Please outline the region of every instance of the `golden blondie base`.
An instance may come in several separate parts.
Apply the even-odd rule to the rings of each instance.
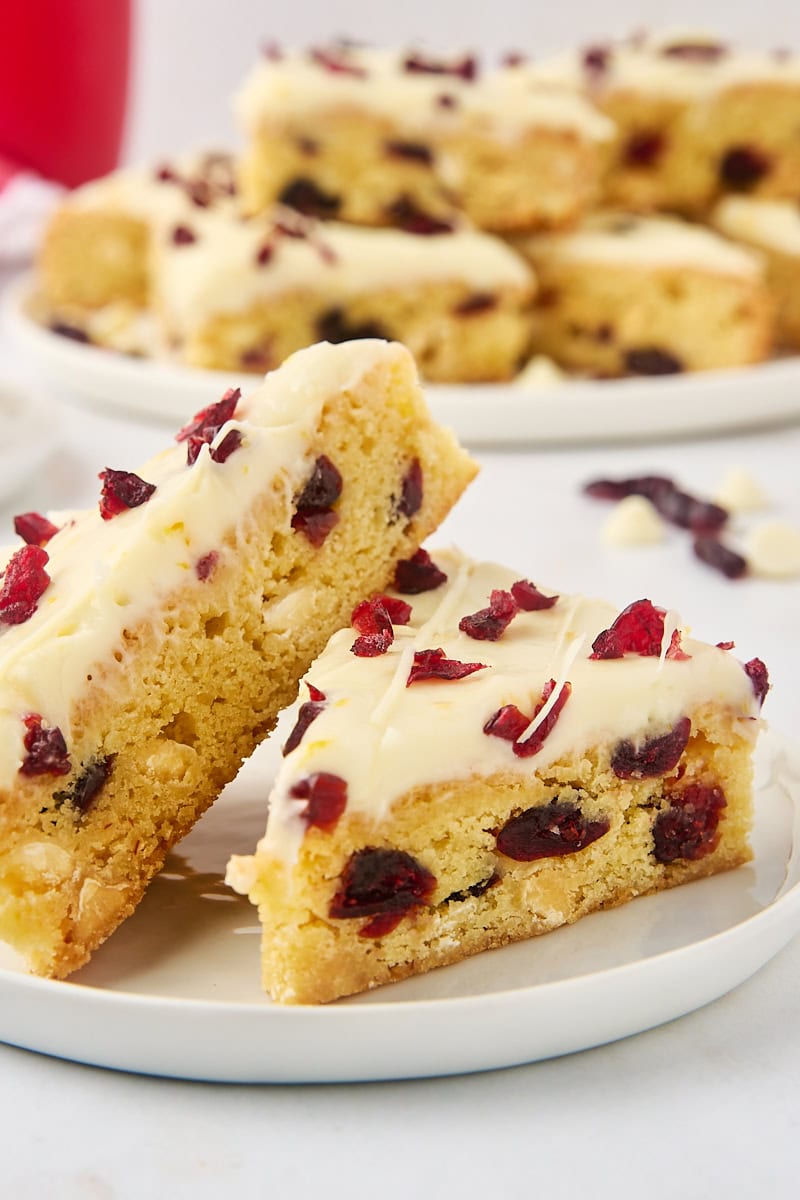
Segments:
[[[67,207],[57,212],[47,228],[38,256],[38,267],[44,299],[53,309],[72,308],[92,310],[119,300],[138,307],[147,304],[149,287],[148,264],[149,229],[146,222],[128,214],[111,211],[81,211]]]
[[[257,855],[258,877],[251,894],[263,924],[262,967],[264,988],[280,1003],[322,1003],[458,961],[474,953],[547,932],[591,912],[740,865],[751,858],[747,837],[751,822],[751,743],[742,737],[728,713],[706,709],[692,714],[693,734],[678,767],[661,779],[622,781],[611,771],[607,746],[573,761],[553,764],[542,774],[497,776],[417,789],[396,803],[378,829],[359,818],[343,816],[333,835],[309,828],[294,864]],[[328,910],[350,855],[366,847],[404,850],[436,877],[436,887],[428,902],[406,914],[395,928],[383,936],[362,936],[367,919],[331,919]],[[515,861],[499,852],[495,835],[509,820],[528,809],[555,801],[575,804],[586,820],[606,819],[610,830],[579,852],[527,862]],[[727,803],[718,825],[719,841],[706,856],[659,863],[654,853],[654,821],[670,806],[670,796],[695,783],[722,788]]]
[[[170,848],[186,833],[272,727],[280,710],[295,697],[299,677],[365,591],[385,587],[397,558],[408,554],[441,521],[475,471],[449,434],[433,425],[419,394],[410,360],[404,355],[366,374],[357,389],[335,395],[327,404],[309,447],[309,472],[318,456],[327,455],[344,477],[338,522],[319,549],[291,525],[295,505],[282,476],[267,482],[258,501],[220,545],[218,564],[209,579],[190,578],[160,609],[155,620],[125,629],[113,659],[94,666],[85,694],[75,696],[71,748],[74,774],[59,779],[19,777],[19,785],[0,802],[0,935],[25,956],[36,973],[62,977],[75,970],[134,908]],[[396,504],[408,463],[418,457],[425,486],[421,509],[409,520],[397,515]],[[70,791],[87,771],[110,769],[108,780],[83,814],[69,800]]]
[[[759,280],[720,276],[679,266],[669,269],[628,268],[603,262],[550,264],[539,258],[534,260],[540,282],[538,303],[534,315],[533,348],[568,368],[601,376],[668,373],[738,366],[763,361],[771,351],[773,336],[773,308],[770,294]]]
[[[339,306],[312,292],[296,291],[254,304],[242,312],[214,315],[188,336],[181,350],[184,361],[199,368],[264,370],[277,365],[295,351],[321,338],[336,342],[360,336],[377,336],[399,340],[411,350],[425,379],[446,382],[502,381],[514,377],[530,345],[532,289],[504,287],[492,293],[476,294],[462,283],[437,283],[365,293]]]

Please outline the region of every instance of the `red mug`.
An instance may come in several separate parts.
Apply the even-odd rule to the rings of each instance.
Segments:
[[[128,90],[132,0],[11,0],[3,5],[2,37],[0,41],[0,157],[47,178],[73,187],[111,171],[118,164]]]

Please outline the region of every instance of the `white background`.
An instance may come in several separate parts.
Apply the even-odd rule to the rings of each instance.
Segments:
[[[154,154],[170,153],[214,140],[227,145],[235,138],[228,100],[264,43],[273,38],[288,45],[304,45],[340,35],[385,44],[413,42],[447,50],[478,47],[492,53],[517,48],[537,57],[561,48],[643,28],[676,27],[717,31],[723,36],[768,47],[800,44],[800,15],[797,0],[630,0],[598,3],[587,0],[331,0],[280,0],[138,0],[131,115],[125,157],[132,161]]]

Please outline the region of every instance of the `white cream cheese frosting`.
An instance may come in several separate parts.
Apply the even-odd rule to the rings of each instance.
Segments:
[[[298,352],[239,403],[233,419],[222,427],[212,445],[217,447],[232,429],[240,430],[243,443],[223,462],[214,462],[206,445],[192,466],[187,465],[187,444],[174,444],[135,472],[157,488],[148,501],[105,521],[97,508],[69,516],[69,521],[47,544],[49,582],[32,617],[20,625],[0,625],[0,791],[12,788],[23,756],[24,715],[38,713],[48,727],[59,726],[69,746],[73,708],[87,690],[92,673],[109,661],[122,640],[122,630],[147,619],[158,621],[160,601],[183,585],[203,588],[196,571],[197,561],[214,550],[224,556],[223,539],[246,516],[255,499],[277,479],[290,499],[309,472],[309,444],[324,405],[341,391],[353,387],[378,364],[408,356],[404,347],[375,340],[332,346],[324,343]],[[122,468],[124,463],[112,462],[98,467]]]
[[[566,262],[606,263],[621,267],[667,268],[684,267],[709,271],[716,274],[752,278],[761,277],[764,269],[763,260],[757,252],[735,245],[712,231],[672,217],[632,215],[610,211],[591,214],[574,230],[558,234],[540,235],[518,239],[517,244],[536,262],[537,258]]]
[[[800,56],[779,50],[775,52],[731,46],[706,33],[678,31],[664,34],[635,36],[625,41],[598,41],[596,45],[564,53],[523,70],[534,79],[588,90],[597,96],[616,91],[628,91],[685,101],[707,98],[731,88],[746,85],[777,85],[800,87]]]
[[[252,135],[270,121],[334,110],[366,111],[391,121],[394,126],[419,134],[426,130],[460,131],[463,126],[476,121],[489,127],[498,138],[515,138],[535,126],[574,130],[590,140],[605,141],[613,135],[613,125],[584,100],[567,89],[542,84],[526,85],[516,70],[495,71],[485,77],[469,80],[454,72],[410,71],[403,66],[409,55],[401,51],[343,46],[321,52],[333,56],[345,69],[328,70],[314,51],[291,51],[265,57],[255,65],[233,102],[238,121]]]
[[[464,226],[447,233],[424,236],[395,229],[352,226],[332,222],[320,223],[289,210],[276,209],[268,216],[239,221],[221,213],[204,214],[190,223],[196,240],[189,244],[176,244],[165,230],[154,246],[155,301],[171,330],[183,336],[213,315],[241,311],[261,298],[277,297],[290,291],[308,291],[333,304],[386,288],[405,288],[422,283],[460,282],[477,291],[510,288],[531,289],[534,277],[529,265],[500,239]],[[280,227],[287,224],[303,236],[286,236]],[[266,261],[259,259],[262,248],[267,248]]]
[[[80,187],[66,197],[65,206],[76,211],[107,211],[118,212],[158,225],[189,217],[210,207],[236,211],[232,155],[225,151],[208,150],[180,156],[173,161],[143,166],[125,167]],[[203,203],[191,199],[193,194]]]
[[[745,197],[732,196],[720,201],[713,214],[712,223],[726,236],[790,256],[800,258],[800,204],[796,201],[762,200]]]
[[[292,785],[316,772],[328,772],[346,780],[348,812],[363,814],[378,823],[393,802],[415,787],[501,773],[531,773],[604,743],[662,734],[708,701],[729,709],[747,735],[756,736],[758,709],[751,680],[730,652],[684,637],[681,647],[691,657],[683,661],[664,656],[679,618],[668,612],[661,656],[591,661],[593,639],[612,624],[620,611],[604,601],[562,595],[551,609],[517,613],[498,641],[475,640],[458,629],[460,618],[486,607],[493,589],[509,590],[520,575],[496,564],[472,561],[455,549],[432,552],[433,561],[447,574],[447,582],[433,591],[403,597],[413,607],[409,625],[394,626],[394,642],[386,653],[372,658],[357,657],[350,651],[357,633],[349,627],[336,633],[305,678],[327,698],[297,747],[285,757],[272,791],[267,830],[255,853],[293,859],[306,828],[300,814],[306,802],[291,797]],[[526,758],[516,757],[508,741],[485,734],[482,727],[503,705],[512,704],[531,714],[549,680],[557,681],[550,701],[535,720],[541,722],[567,680],[572,686],[570,697],[538,753]],[[407,682],[415,650],[442,648],[448,658],[486,667],[458,681]],[[227,880],[236,890],[249,891],[255,868],[252,856],[232,859]]]

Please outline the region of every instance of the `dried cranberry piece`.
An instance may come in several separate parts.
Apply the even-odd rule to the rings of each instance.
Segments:
[[[388,913],[404,913],[427,902],[435,889],[437,879],[419,861],[405,851],[385,848],[366,847],[351,854],[342,873],[339,886],[330,903],[329,914],[332,918],[349,919]]]
[[[78,809],[81,813],[85,813],[95,798],[103,788],[112,772],[114,761],[116,756],[112,754],[105,757],[92,759],[84,768],[72,786],[66,790],[54,793],[54,799],[62,803],[68,803]]]
[[[454,225],[452,221],[435,217],[425,212],[407,195],[401,195],[386,208],[386,215],[393,225],[407,232],[424,236],[446,234],[453,233]]]
[[[273,364],[273,357],[270,349],[264,346],[252,347],[241,352],[239,357],[241,366],[247,371],[258,372],[266,372]]]
[[[692,62],[701,63],[711,63],[717,61],[727,54],[727,46],[721,43],[703,42],[687,42],[672,43],[661,48],[661,54],[666,57],[678,58]]]
[[[546,596],[538,590],[532,582],[523,579],[514,583],[511,588],[511,593],[518,607],[525,611],[537,611],[549,609],[557,603],[559,596]]]
[[[716,504],[701,500],[678,488],[671,478],[654,475],[647,475],[615,480],[602,479],[593,481],[583,487],[586,494],[598,499],[619,500],[631,495],[639,495],[647,498],[664,518],[681,527],[690,529],[696,533],[706,533],[718,530],[727,522],[729,515],[726,509]]]
[[[22,719],[27,730],[23,740],[24,747],[27,753],[20,766],[19,773],[31,777],[45,774],[58,775],[68,774],[71,769],[70,759],[62,732],[58,727],[45,727],[40,714],[29,714]]]
[[[195,567],[196,575],[200,581],[207,581],[214,572],[218,563],[219,555],[217,551],[211,551],[197,560]]]
[[[497,306],[498,301],[496,294],[485,292],[479,292],[468,297],[455,306],[453,313],[458,316],[467,316],[476,315],[490,311]]]
[[[711,536],[702,536],[694,539],[693,550],[696,557],[708,565],[719,571],[729,579],[738,579],[746,575],[748,571],[748,566],[745,558],[724,545],[719,539]]]
[[[82,328],[60,321],[54,321],[49,324],[50,330],[58,335],[83,344],[88,344],[91,340],[87,332]]]
[[[562,856],[580,851],[607,833],[611,823],[606,819],[587,821],[574,803],[560,803],[554,800],[548,804],[533,807],[510,819],[497,835],[496,844],[499,852],[515,861],[529,862],[548,857]]]
[[[764,153],[751,146],[736,146],[728,150],[723,156],[719,165],[719,174],[721,182],[733,191],[749,191],[771,170],[771,161]]]
[[[675,486],[672,480],[666,477],[652,475],[628,478],[620,480],[601,479],[592,481],[584,486],[583,491],[594,498],[616,501],[635,494],[644,496],[655,503],[655,497],[663,490],[672,490]]]
[[[658,347],[639,347],[627,350],[624,355],[624,367],[629,373],[646,376],[659,376],[680,373],[685,370],[685,366],[679,357]]]
[[[415,651],[413,664],[410,670],[406,686],[422,681],[431,680],[456,681],[464,678],[482,669],[486,669],[486,664],[476,663],[465,663],[458,660],[448,659],[441,648]]]
[[[275,248],[273,244],[269,242],[264,242],[259,248],[256,254],[255,258],[257,265],[264,266],[268,264],[274,256]]]
[[[337,195],[323,191],[312,179],[300,176],[293,179],[282,190],[279,197],[280,202],[307,216],[316,216],[322,218],[333,218],[338,212],[341,206],[341,198]]]
[[[175,437],[176,441],[180,443],[194,436],[200,436],[210,441],[227,421],[233,418],[241,393],[240,388],[230,388],[224,394],[221,400],[210,405],[198,412],[187,425],[183,427]]]
[[[625,779],[653,778],[664,775],[673,770],[680,759],[687,744],[691,730],[691,720],[687,717],[682,717],[668,733],[648,740],[639,745],[627,739],[618,743],[611,756],[611,767],[618,778]]]
[[[410,161],[415,161],[427,166],[432,165],[434,158],[431,148],[423,143],[398,140],[389,140],[384,143],[384,150],[388,156]]]
[[[396,505],[396,514],[411,519],[420,509],[423,502],[424,493],[422,468],[418,458],[414,458],[404,476],[402,481],[400,498]]]
[[[309,55],[313,62],[327,71],[334,74],[345,74],[357,78],[364,78],[368,75],[365,69],[349,60],[344,52],[344,49],[340,50],[323,47],[309,49]]]
[[[98,475],[103,483],[99,505],[100,514],[103,520],[108,520],[123,512],[140,506],[150,499],[156,489],[156,485],[146,482],[134,473],[114,470],[107,468]]]
[[[655,606],[647,598],[634,602],[621,612],[609,629],[601,632],[593,642],[593,652],[589,657],[594,660],[619,658],[628,653],[644,656],[660,656],[663,643],[665,610]],[[675,629],[666,654],[667,658],[676,659],[689,657],[680,649],[680,632]]]
[[[627,142],[623,152],[624,161],[630,166],[645,169],[653,167],[663,154],[666,146],[664,135],[658,132],[650,130],[640,130],[631,135]]]
[[[563,684],[553,705],[547,715],[534,730],[532,734],[523,740],[517,739],[512,746],[513,751],[516,756],[525,758],[531,757],[540,751],[544,743],[558,721],[559,717],[571,694],[571,683],[567,681]],[[541,697],[534,710],[531,720],[535,720],[544,707],[555,689],[556,681],[551,678],[543,689]]]
[[[284,57],[283,51],[281,46],[276,40],[271,40],[262,44],[261,49],[261,55],[269,61],[282,61]]]
[[[758,658],[753,658],[744,665],[744,669],[751,681],[753,689],[760,706],[762,706],[770,687],[768,672],[766,665]]]
[[[296,723],[282,749],[282,755],[285,756],[292,752],[301,742],[307,729],[323,710],[325,706],[326,697],[324,693],[310,684],[307,684],[310,700],[305,702],[300,706]]]
[[[171,235],[172,242],[177,246],[183,246],[195,243],[197,240],[197,235],[193,232],[191,228],[184,224],[173,227]]]
[[[29,512],[14,516],[14,531],[22,538],[26,544],[44,547],[59,530],[59,527],[37,512]]]
[[[471,897],[476,898],[481,896],[500,881],[500,877],[498,873],[494,872],[491,876],[465,888],[454,892],[447,896],[441,903],[446,904],[456,902],[463,902]]]
[[[369,937],[376,938],[384,936],[391,932],[402,922],[405,911],[400,912],[377,914],[370,919],[359,931],[359,937],[365,938]]]
[[[735,649],[735,642],[731,641],[723,641],[716,643],[716,647],[722,650],[729,651]]]
[[[658,814],[653,826],[654,856],[658,862],[668,864],[680,859],[695,861],[713,852],[719,841],[719,823],[722,811],[726,806],[726,799],[721,788],[700,784],[691,784],[681,791],[670,794],[670,807]]]
[[[382,594],[377,597],[381,602],[388,614],[393,625],[408,625],[412,612],[412,607],[408,603],[397,598]]]
[[[161,182],[168,182],[173,183],[179,181],[179,175],[170,164],[164,163],[156,168],[154,173],[156,181]]]
[[[335,307],[325,311],[317,318],[315,325],[319,339],[334,344],[341,344],[352,340],[371,339],[375,338],[388,341],[388,335],[385,329],[376,321],[364,321],[360,323],[349,323],[346,318],[345,311],[340,307]]]
[[[503,54],[500,61],[503,67],[514,68],[525,64],[528,60],[527,55],[519,51],[510,51]]]
[[[435,102],[438,107],[449,109],[457,108],[460,102],[457,97],[450,93],[441,93],[436,97]]]
[[[242,443],[242,433],[238,430],[231,430],[226,435],[218,446],[210,450],[210,456],[212,460],[217,463],[224,463],[236,449],[240,447]],[[196,439],[190,439],[190,444]]]
[[[315,548],[319,548],[338,522],[340,516],[331,508],[341,495],[343,483],[341,474],[329,458],[322,454],[316,459],[312,473],[296,502],[296,511],[292,519],[292,528],[303,533]]]
[[[450,62],[433,58],[416,52],[406,55],[402,65],[403,70],[409,73],[419,73],[441,75],[450,75],[462,79],[467,82],[473,82],[478,76],[478,64],[475,57],[468,55]]]
[[[393,585],[395,590],[403,594],[420,594],[437,588],[447,581],[447,575],[433,561],[427,551],[421,548],[409,559],[401,560],[396,563]]]
[[[491,736],[495,736],[515,743],[531,723],[531,718],[527,716],[514,704],[509,704],[503,706],[492,715],[483,726],[483,732]]]
[[[459,629],[473,639],[495,641],[500,638],[518,611],[518,607],[512,593],[499,589],[494,589],[491,593],[489,606],[472,614],[465,615],[459,622]]]
[[[35,613],[39,600],[50,583],[50,578],[44,568],[49,560],[47,552],[39,546],[26,545],[12,555],[5,568],[0,596],[0,623],[11,625],[24,623]]]
[[[308,137],[296,137],[295,142],[299,152],[309,157],[315,157],[319,152],[320,147],[318,142]]]
[[[582,56],[582,63],[584,71],[595,80],[604,74],[610,68],[613,52],[611,47],[602,45],[591,45],[584,50]]]
[[[300,815],[305,820],[307,827],[315,826],[326,832],[333,831],[345,809],[347,802],[347,786],[345,780],[331,773],[319,772],[299,781],[292,786],[289,793],[291,797],[306,800],[306,806]]]
[[[360,657],[375,657],[385,653],[394,640],[391,618],[379,597],[360,602],[354,609],[351,618],[351,623],[360,635],[351,646],[352,653]]]

